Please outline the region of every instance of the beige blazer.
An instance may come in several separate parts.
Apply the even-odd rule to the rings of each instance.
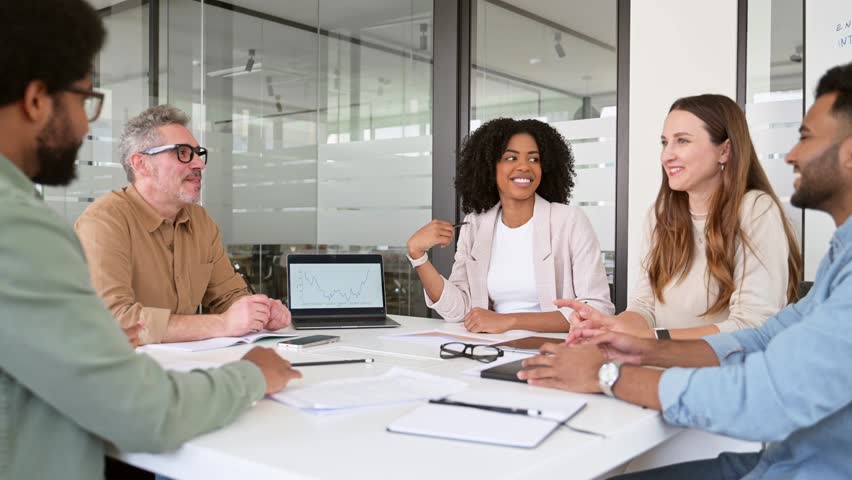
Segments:
[[[607,314],[614,314],[614,307],[610,300],[608,283],[598,240],[588,219],[579,208],[557,203],[551,203],[536,194],[533,218],[534,273],[542,312],[556,311],[553,301],[559,298],[578,299]],[[496,222],[500,220],[500,202],[485,213],[467,215],[464,221],[470,223],[461,227],[452,271],[449,279],[444,278],[444,286],[442,294],[438,301],[433,303],[426,294],[426,303],[445,319],[452,322],[462,321],[466,313],[477,307],[488,309],[490,305],[488,294],[487,281],[493,238]],[[559,309],[567,319],[573,310],[567,308]]]

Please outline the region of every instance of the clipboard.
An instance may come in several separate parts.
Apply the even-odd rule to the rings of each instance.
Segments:
[[[436,404],[427,404],[416,409],[388,425],[386,429],[390,432],[453,440],[530,449],[538,446],[558,428],[563,420],[548,418],[506,414],[483,410]]]
[[[586,400],[580,395],[564,392],[542,394],[533,392],[505,391],[501,389],[497,397],[493,389],[485,390],[468,389],[443,399],[453,402],[462,402],[484,406],[526,410],[533,409],[538,411],[538,415],[511,414],[485,409],[454,405],[430,403],[420,406],[399,418],[386,427],[389,432],[452,440],[529,449],[537,447],[563,424],[576,416],[586,405]]]

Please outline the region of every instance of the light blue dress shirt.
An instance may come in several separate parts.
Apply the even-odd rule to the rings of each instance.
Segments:
[[[678,426],[693,427],[747,440],[769,442],[757,466],[743,479],[852,479],[852,216],[833,235],[829,252],[821,262],[813,287],[804,299],[783,309],[759,328],[705,337],[720,360],[721,367],[695,369],[671,368],[663,374],[658,388],[664,419]]]

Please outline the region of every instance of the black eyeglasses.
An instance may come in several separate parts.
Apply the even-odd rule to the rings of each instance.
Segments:
[[[92,90],[87,90],[74,87],[68,87],[62,90],[85,96],[84,101],[84,107],[89,122],[95,122],[99,117],[103,106],[105,95],[103,93]]]
[[[463,357],[473,359],[485,363],[493,362],[505,354],[500,348],[487,345],[468,344],[459,342],[451,342],[441,345],[440,350],[440,355],[442,359],[447,359]]]
[[[194,147],[188,144],[172,144],[150,148],[139,153],[150,155],[155,155],[163,152],[172,150],[176,151],[178,160],[183,163],[190,163],[196,154],[201,157],[205,165],[207,164],[207,150],[203,147]]]

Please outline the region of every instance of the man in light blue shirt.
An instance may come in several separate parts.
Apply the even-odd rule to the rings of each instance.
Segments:
[[[667,422],[678,426],[698,428],[738,438],[768,443],[760,453],[724,454],[715,459],[680,464],[621,477],[625,479],[852,479],[852,64],[832,68],[819,80],[815,102],[800,127],[800,140],[786,157],[796,174],[792,205],[823,211],[831,215],[838,226],[809,295],[797,303],[784,308],[761,327],[685,341],[643,339],[602,329],[604,318],[588,306],[567,302],[590,328],[572,332],[566,345],[542,347],[542,354],[525,363],[543,367],[518,374],[531,384],[584,392],[603,392],[627,401],[660,410]],[[641,365],[664,367],[668,370],[645,368]]]

